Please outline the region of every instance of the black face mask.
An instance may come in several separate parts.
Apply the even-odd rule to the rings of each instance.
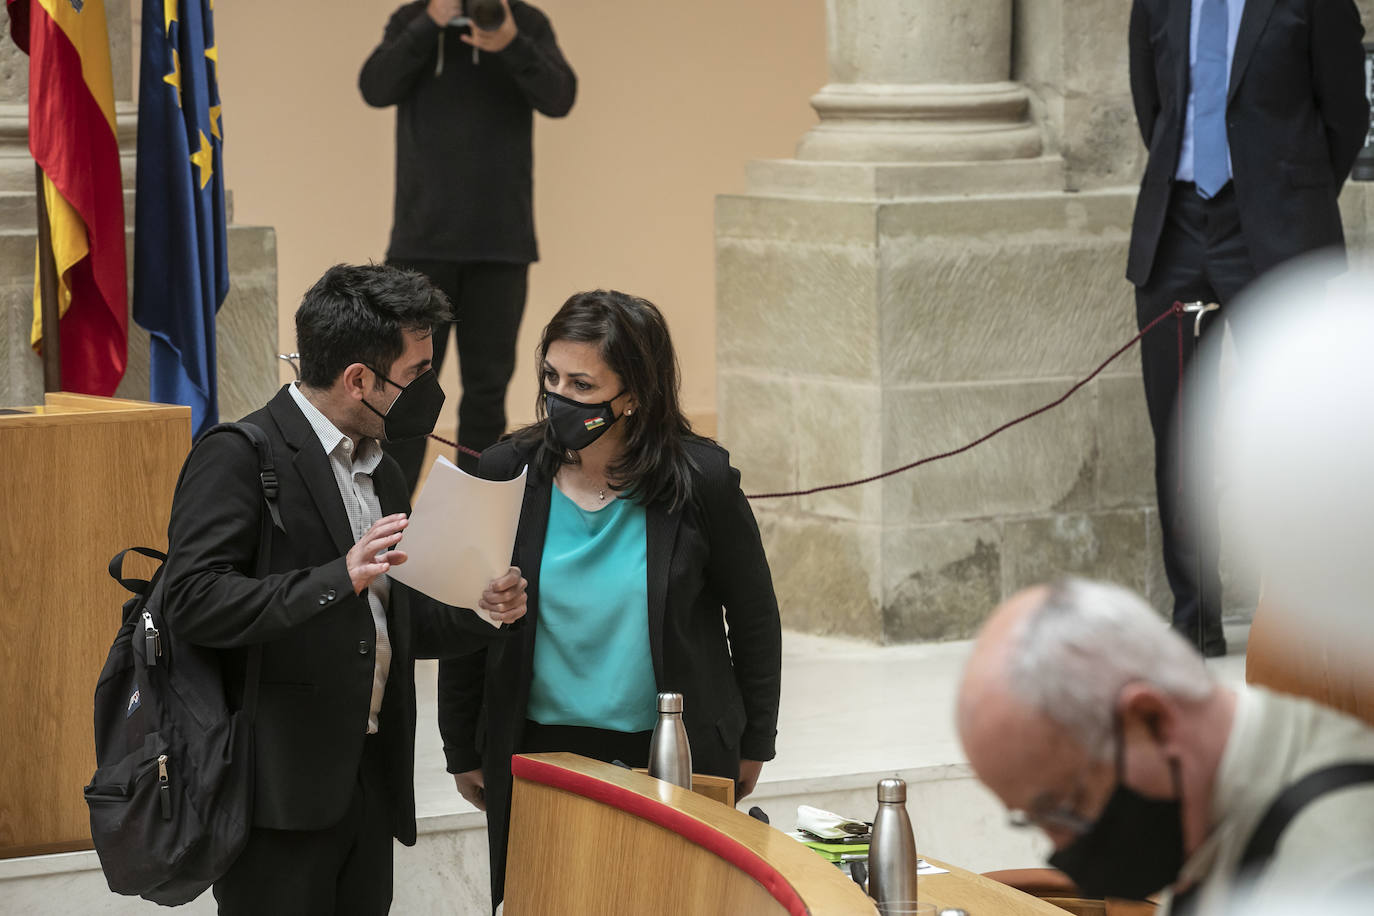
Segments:
[[[1121,780],[1124,739],[1117,756],[1117,786],[1100,816],[1089,830],[1049,858],[1050,865],[1066,873],[1088,897],[1112,896],[1141,900],[1174,882],[1184,863],[1181,780],[1176,760],[1170,762],[1176,797],[1170,800],[1150,798],[1131,789]]]
[[[408,385],[401,386],[369,366],[372,371],[389,384],[402,389],[385,414],[379,411],[364,399],[363,404],[384,420],[384,440],[392,442],[423,437],[432,432],[446,397],[433,369],[426,370]]]
[[[612,403],[615,398],[601,403],[589,404],[573,400],[545,390],[545,405],[551,432],[556,443],[565,450],[579,451],[589,446],[602,436],[620,418],[614,414]]]

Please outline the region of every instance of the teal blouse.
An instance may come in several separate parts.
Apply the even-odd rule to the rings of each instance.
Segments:
[[[528,717],[541,724],[587,726],[625,732],[652,730],[656,721],[656,684],[649,644],[646,521],[644,506],[619,497],[597,511],[585,511],[553,485],[548,526],[539,575],[539,601]]]

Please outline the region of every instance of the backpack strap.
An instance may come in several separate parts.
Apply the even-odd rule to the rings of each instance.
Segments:
[[[123,560],[127,553],[134,552],[162,563],[166,560],[166,554],[153,548],[141,547],[132,547],[121,551],[113,556],[108,566],[109,575],[123,587],[135,595],[143,595],[149,592],[153,583],[157,578],[157,574],[150,580],[123,577],[122,571]]]
[[[261,428],[250,422],[226,422],[210,427],[197,439],[197,445],[211,435],[221,432],[232,432],[246,437],[254,447],[258,458],[259,479],[267,512],[262,518],[254,575],[258,577],[265,575],[270,565],[271,543],[274,528],[284,534],[285,530],[278,507],[279,485],[273,460],[271,442]],[[242,709],[250,725],[255,719],[260,687],[263,646],[259,644],[250,648],[247,653]]]
[[[1330,792],[1362,783],[1374,783],[1374,762],[1352,762],[1332,765],[1311,772],[1286,788],[1269,807],[1251,837],[1241,857],[1238,871],[1255,873],[1263,869],[1273,855],[1283,831],[1303,808]]]

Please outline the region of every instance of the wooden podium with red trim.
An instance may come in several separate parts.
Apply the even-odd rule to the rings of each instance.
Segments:
[[[874,914],[874,903],[846,875],[796,840],[718,801],[629,770],[570,754],[517,755],[512,762],[514,781],[505,899],[506,916],[557,912],[561,914],[674,914],[731,913],[768,914]]]

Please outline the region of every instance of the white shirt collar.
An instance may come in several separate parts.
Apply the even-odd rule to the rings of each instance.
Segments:
[[[383,453],[377,440],[369,437],[360,438],[355,455],[351,440],[322,412],[303,395],[297,382],[290,385],[290,393],[315,433],[326,455],[338,455],[353,467],[354,472],[360,472],[370,475],[380,462]]]

